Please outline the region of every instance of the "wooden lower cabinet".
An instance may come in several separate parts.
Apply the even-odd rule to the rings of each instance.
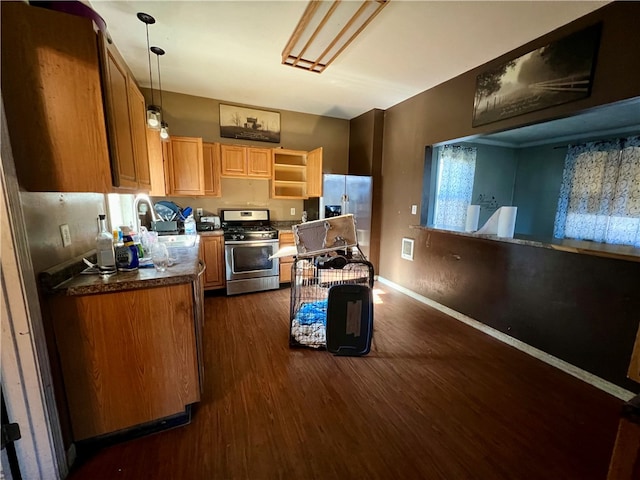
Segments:
[[[204,290],[220,289],[225,287],[225,269],[224,246],[224,240],[222,235],[201,235],[200,239],[204,260],[206,265],[206,269],[204,273]]]
[[[292,266],[294,261],[294,257],[290,256],[280,258],[280,283],[287,283],[291,282],[291,274]],[[279,232],[279,247],[280,249],[284,247],[291,246],[295,245],[294,237],[292,232]]]
[[[48,299],[52,317],[72,426],[74,440],[78,441],[114,432],[184,412],[186,406],[200,400],[194,319],[193,284],[187,283],[169,286],[91,295],[67,296],[53,296]]]

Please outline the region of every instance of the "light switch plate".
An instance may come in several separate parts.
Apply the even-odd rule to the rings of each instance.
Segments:
[[[412,205],[411,208],[411,214],[416,215],[417,213],[417,205]]]
[[[66,247],[72,244],[71,239],[70,232],[68,224],[63,224],[59,226],[62,239],[63,247]]]
[[[293,206],[290,210],[290,213],[292,216],[296,214],[296,210]]]
[[[202,217],[203,215],[203,208],[197,208],[196,210],[196,214],[198,218]]]

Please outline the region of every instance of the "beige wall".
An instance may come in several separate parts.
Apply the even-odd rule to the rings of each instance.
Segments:
[[[323,172],[328,173],[347,173],[349,150],[349,120],[306,114],[284,110],[278,110],[281,115],[281,140],[280,144],[221,138],[219,126],[219,103],[234,104],[228,101],[205,98],[171,92],[163,92],[163,114],[172,135],[202,137],[203,141],[233,144],[253,145],[264,148],[281,148],[309,151],[319,147],[323,147]],[[300,220],[303,206],[303,200],[275,200],[270,198],[269,180],[222,179],[222,198],[192,197],[187,198],[177,197],[170,199],[181,206],[201,207],[209,213],[217,213],[220,208],[270,208],[273,220]],[[144,96],[150,101],[150,90],[143,89]],[[153,94],[157,103],[158,91]],[[291,208],[295,209],[296,213],[291,215]]]
[[[92,193],[53,193],[21,192],[20,197],[25,220],[31,257],[35,275],[44,270],[95,249],[95,241],[98,229],[97,221],[98,213],[105,213],[104,195]],[[72,243],[68,247],[63,247],[59,226],[63,224],[68,224]]]

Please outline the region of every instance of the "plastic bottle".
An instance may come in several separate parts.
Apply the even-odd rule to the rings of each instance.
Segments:
[[[122,271],[134,271],[138,269],[139,265],[138,249],[133,240],[132,236],[128,235],[124,235],[123,240],[123,246],[118,247],[116,251],[116,256],[118,269]]]
[[[101,273],[111,273],[115,272],[116,268],[113,239],[113,235],[106,229],[106,216],[103,214],[99,214],[99,220],[100,230],[96,238],[97,265]]]
[[[189,215],[185,221],[184,224],[184,232],[193,242],[191,243],[195,243],[195,239],[197,235],[196,224],[195,219],[194,221],[193,215]]]

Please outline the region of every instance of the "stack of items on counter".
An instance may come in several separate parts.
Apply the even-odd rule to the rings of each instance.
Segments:
[[[104,214],[100,214],[98,218],[99,224],[99,232],[96,238],[96,253],[97,261],[95,267],[86,260],[84,261],[96,268],[88,269],[83,273],[99,273],[104,276],[114,275],[117,271],[128,272],[135,271],[139,268],[153,266],[148,256],[153,244],[157,242],[157,232],[149,232],[145,227],[141,227],[141,231],[137,235],[129,226],[122,226],[111,233],[106,229],[106,219]]]

